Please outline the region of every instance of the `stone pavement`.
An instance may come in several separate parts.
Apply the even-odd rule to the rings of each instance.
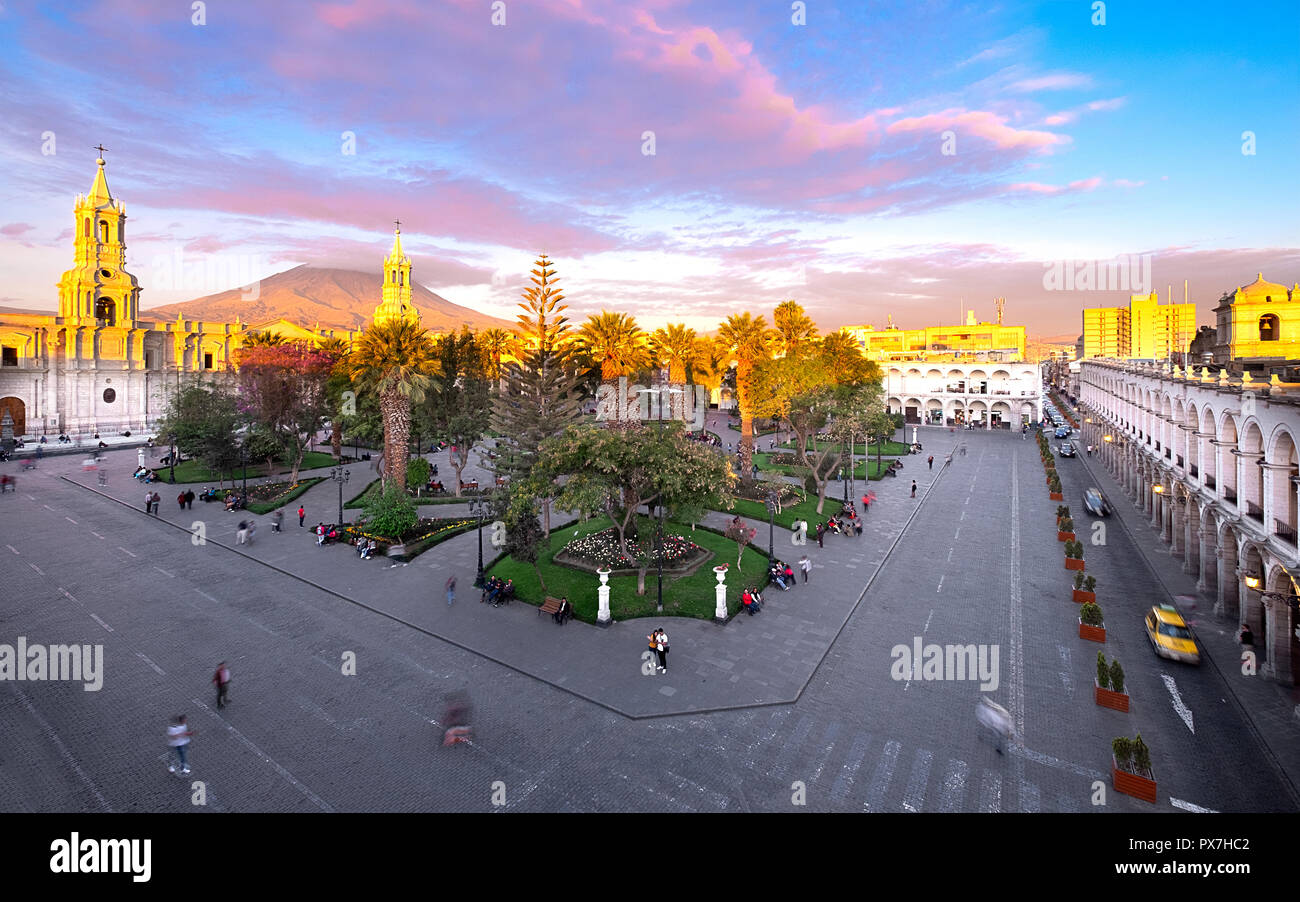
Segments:
[[[1214,599],[1196,590],[1196,578],[1182,572],[1182,561],[1171,553],[1170,547],[1161,540],[1159,530],[1150,526],[1150,518],[1138,509],[1100,460],[1082,455],[1077,459],[1111,503],[1114,518],[1119,520],[1166,592],[1169,600],[1185,614],[1202,649],[1203,666],[1214,668],[1221,676],[1236,708],[1269,754],[1279,777],[1289,784],[1294,798],[1300,798],[1291,774],[1300,774],[1300,687],[1288,686],[1260,676],[1241,675],[1241,647],[1237,641],[1238,625],[1236,618],[1214,613]]]
[[[943,429],[924,430],[925,451],[938,457],[934,470],[927,469],[924,456],[906,456],[903,476],[870,483],[876,494],[861,537],[827,536],[826,547],[792,545],[790,530],[777,529],[777,548],[808,553],[814,564],[811,584],[784,593],[768,591],[763,612],[753,618],[741,616],[724,625],[687,618],[641,618],[601,628],[575,620],[562,629],[522,602],[497,608],[477,603],[479,593],[472,586],[477,564],[478,537],[474,531],[449,539],[405,565],[383,559],[361,560],[350,546],[317,546],[309,528],[317,521],[333,522],[337,514],[338,486],[326,480],[286,507],[284,534],[272,534],[268,517],[252,517],[259,525],[253,545],[235,545],[236,524],[249,514],[225,511],[214,503],[181,512],[174,499],[180,487],[152,485],[163,497],[159,517],[178,528],[177,541],[189,542],[195,522],[202,522],[214,568],[230,567],[240,558],[265,565],[348,601],[629,717],[659,716],[789,702],[799,697],[929,491],[944,473],[943,458],[962,438]],[[146,487],[127,476],[134,468],[134,455],[116,451],[105,456],[114,477],[104,493],[146,516],[141,503]],[[646,636],[659,625],[670,633],[669,674],[650,678],[640,672]],[[364,488],[373,474],[373,462],[354,464],[344,500]],[[456,505],[423,506],[426,516],[467,516],[467,507]],[[100,493],[95,473],[78,471],[67,477],[91,492]],[[442,590],[448,575],[458,576],[458,602],[449,608]],[[437,464],[444,483],[450,471],[446,451],[426,456]],[[465,471],[466,478],[488,479],[491,475],[473,463]],[[299,502],[307,509],[307,529],[298,528],[295,513]],[[552,514],[553,529],[572,519],[572,515]],[[729,516],[714,513],[706,523],[724,526]],[[918,480],[918,498],[909,498],[911,479]],[[323,471],[305,471],[301,476],[324,475]],[[828,498],[828,511],[839,510]]]

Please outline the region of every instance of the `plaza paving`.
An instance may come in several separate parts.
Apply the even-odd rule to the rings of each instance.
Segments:
[[[194,778],[206,781],[211,810],[489,810],[492,782],[506,782],[508,808],[522,810],[791,810],[792,782],[802,781],[812,810],[900,811],[1172,810],[1171,798],[1216,810],[1295,810],[1292,798],[1234,706],[1209,702],[1227,690],[1210,669],[1176,675],[1199,720],[1191,735],[1144,671],[1141,647],[1124,637],[1107,652],[1120,655],[1134,686],[1134,713],[1126,717],[1094,707],[1088,690],[1097,647],[1072,635],[1074,613],[1034,443],[1011,435],[922,429],[921,439],[938,458],[933,472],[912,455],[901,478],[878,481],[865,535],[795,548],[778,527],[777,547],[808,554],[816,565],[809,587],[769,594],[765,611],[724,624],[673,619],[558,627],[521,603],[494,609],[476,602],[474,533],[455,537],[402,567],[337,546],[322,549],[287,513],[284,535],[273,535],[264,516],[254,546],[234,546],[236,514],[200,503],[182,515],[165,483],[160,518],[143,513],[143,487],[129,478],[135,451],[109,451],[113,477],[105,494],[74,458],[44,461],[0,510],[0,572],[5,582],[4,635],[37,641],[104,643],[107,674],[103,691],[87,694],[77,684],[0,684],[0,715],[11,728],[0,765],[0,808],[7,810],[188,810],[189,791],[165,772],[162,734],[167,717],[184,709],[196,727]],[[893,680],[890,649],[918,636],[930,643],[992,643],[1002,650],[998,698],[1016,717],[1025,741],[1000,757],[975,730],[976,683]],[[1162,795],[1157,807],[1112,794],[1100,810],[1090,804],[1093,780],[1108,781],[1110,737],[1139,730],[1153,747]],[[476,735],[472,746],[443,751],[436,741],[442,691],[465,686],[476,700]],[[641,674],[644,635],[661,624],[671,636],[668,675]],[[337,489],[326,482],[304,495],[309,524],[336,516]],[[215,711],[208,679],[221,658],[234,673],[231,707]],[[461,581],[458,602],[448,608],[441,589],[449,572]],[[959,440],[970,449],[945,469],[942,456]],[[207,522],[207,545],[190,542],[193,521]],[[356,654],[356,676],[341,673],[344,653]],[[442,517],[466,512],[450,505],[424,509]],[[1121,585],[1129,572],[1098,578]]]

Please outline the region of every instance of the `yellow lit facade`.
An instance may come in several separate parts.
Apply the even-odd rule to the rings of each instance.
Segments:
[[[1232,360],[1265,358],[1293,360],[1300,359],[1300,283],[1291,288],[1264,280],[1261,272],[1255,282],[1239,288],[1232,295],[1225,295],[1215,310],[1217,338],[1214,354],[1214,363],[1225,364]]]
[[[870,325],[846,326],[840,330],[853,337],[859,344],[865,357],[875,361],[925,360],[930,361],[997,361],[1012,362],[1024,360],[1027,333],[1023,326],[1005,326],[999,323],[977,322],[972,311],[964,326],[939,326],[905,330],[891,327],[879,331]]]
[[[1128,308],[1118,307],[1087,308],[1083,310],[1083,358],[1104,357],[1118,359],[1165,359],[1185,352],[1197,334],[1195,303],[1160,304],[1158,294],[1153,292],[1149,296],[1131,295]]]
[[[403,319],[410,319],[418,326],[420,322],[420,314],[412,302],[413,294],[411,280],[412,264],[410,258],[405,255],[401,247],[400,226],[396,229],[393,248],[384,261],[382,299],[371,318],[376,325]]]

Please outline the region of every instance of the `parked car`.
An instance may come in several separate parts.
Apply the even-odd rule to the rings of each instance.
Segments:
[[[1073,444],[1069,442],[1064,442],[1058,447],[1059,454],[1063,457],[1075,457],[1077,454],[1077,450]]]
[[[1095,516],[1108,516],[1112,509],[1098,488],[1088,488],[1083,494],[1083,500],[1084,506],[1087,511]]]
[[[1159,656],[1187,663],[1200,664],[1199,650],[1192,633],[1179,613],[1172,605],[1159,605],[1151,608],[1147,613],[1145,623],[1147,635],[1154,651]]]
[[[1072,429],[1068,426],[1058,426],[1054,434],[1057,439],[1066,438],[1072,435]]]

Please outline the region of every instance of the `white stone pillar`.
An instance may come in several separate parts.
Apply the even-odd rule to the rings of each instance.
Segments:
[[[716,575],[717,584],[715,588],[715,620],[725,621],[728,615],[725,580],[727,569],[726,565],[712,568]]]
[[[1197,568],[1198,579],[1196,587],[1198,592],[1206,592],[1210,589],[1208,574],[1211,551],[1207,546],[1208,540],[1212,538],[1212,534],[1202,526],[1197,537],[1199,545]]]
[[[607,583],[611,570],[607,569],[601,569],[596,572],[601,580],[598,589],[598,599],[599,605],[597,623],[608,625],[611,621],[611,617],[609,599],[610,589]]]
[[[1228,590],[1228,581],[1234,575],[1229,571],[1225,561],[1226,556],[1225,549],[1220,545],[1216,550],[1217,567],[1216,572],[1216,585],[1214,611],[1215,615],[1223,615],[1226,611],[1225,594]]]

